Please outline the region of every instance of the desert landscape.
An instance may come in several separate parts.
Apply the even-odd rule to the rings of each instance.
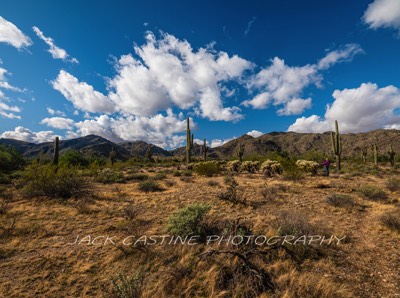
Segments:
[[[0,4],[0,298],[284,298],[400,298],[400,0],[298,0],[208,1],[162,0],[142,1],[132,0],[94,1],[2,0]]]
[[[156,146],[141,142],[139,148],[131,144],[132,156],[125,160],[116,150],[121,146],[95,136],[72,140],[37,145],[3,139],[0,158],[2,167],[0,203],[1,261],[0,289],[2,297],[323,297],[395,297],[399,295],[400,239],[399,169],[396,162],[391,166],[389,153],[381,150],[375,163],[372,150],[366,156],[344,155],[340,172],[334,165],[328,178],[320,162],[327,156],[334,161],[333,151],[317,149],[318,141],[308,142],[315,147],[301,146],[305,139],[317,140],[331,135],[281,133],[281,138],[297,138],[297,143],[286,140],[302,154],[296,156],[284,151],[268,151],[272,147],[280,147],[271,140],[276,133],[256,138],[245,136],[215,149],[206,149],[206,154],[190,156],[191,160],[187,165],[185,152],[191,148],[183,148],[162,156]],[[343,135],[344,140],[364,139],[351,148],[364,148],[370,140],[382,139],[389,143],[388,135],[397,131],[376,131],[359,135]],[[315,170],[301,167],[298,162],[305,158],[316,166]],[[222,152],[233,155],[225,159],[208,157],[208,150],[213,157]],[[78,144],[82,151],[69,148]],[[12,145],[24,150],[19,153]],[[34,152],[42,152],[32,159]],[[101,153],[109,150],[108,157]],[[91,141],[95,137],[97,148]],[[269,166],[279,164],[279,169]]]

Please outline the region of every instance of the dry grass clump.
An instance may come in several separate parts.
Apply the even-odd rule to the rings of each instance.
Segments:
[[[141,182],[140,182],[138,186],[139,190],[145,192],[154,192],[163,191],[164,189],[160,186],[158,182],[153,180],[146,180]]]
[[[361,186],[358,190],[364,198],[369,200],[376,201],[386,201],[388,200],[388,196],[386,192],[379,188],[374,186],[370,186],[364,185],[366,186]]]
[[[357,204],[356,203],[352,196],[345,194],[338,194],[336,193],[331,195],[326,198],[326,202],[330,205],[334,206],[335,207],[345,208],[349,207],[353,207]]]
[[[247,200],[244,198],[242,194],[239,194],[237,188],[238,188],[238,184],[234,177],[232,176],[229,180],[226,190],[226,191],[219,193],[217,196],[220,200],[227,201],[235,205],[239,204],[243,205],[247,205]]]
[[[386,182],[386,188],[391,191],[399,191],[400,189],[400,179],[395,177],[390,177]]]
[[[129,276],[122,274],[118,275],[111,280],[111,287],[108,291],[107,297],[114,298],[138,298],[142,297],[144,278],[143,274],[137,272],[135,275]]]
[[[388,228],[394,231],[399,232],[400,232],[400,211],[398,208],[397,210],[387,213],[381,216],[380,221]]]

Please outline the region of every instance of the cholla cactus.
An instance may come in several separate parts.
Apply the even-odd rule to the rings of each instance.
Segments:
[[[264,176],[268,176],[269,177],[273,176],[273,174],[282,174],[283,170],[281,165],[278,161],[272,160],[267,160],[263,162],[261,166],[261,171],[263,172]]]
[[[236,154],[239,159],[240,162],[242,162],[242,160],[244,153],[244,144],[241,143],[240,142],[236,148]]]
[[[186,140],[186,164],[189,165],[191,161],[191,151],[193,148],[193,144],[194,136],[192,133],[191,135],[190,124],[189,118],[187,118],[187,123]]]
[[[339,131],[338,123],[336,119],[335,121],[335,128],[336,132],[334,134],[333,132],[331,133],[332,143],[332,150],[336,157],[336,166],[338,170],[341,170],[341,158],[342,148],[341,137]]]
[[[296,162],[296,166],[302,171],[308,173],[312,173],[310,174],[314,175],[316,174],[319,167],[319,165],[318,163],[314,161],[302,160],[297,160]]]
[[[112,147],[112,149],[109,155],[111,163],[112,166],[115,162],[116,160],[117,153],[114,149],[114,147]]]
[[[229,171],[238,173],[240,171],[241,163],[239,160],[232,160],[234,161],[229,161],[227,164],[227,168]]]
[[[394,167],[395,163],[395,156],[396,154],[393,148],[393,145],[390,145],[390,149],[388,151],[389,159],[392,167]]]
[[[258,161],[243,161],[241,165],[239,171],[242,172],[247,172],[254,173],[259,171],[261,163]]]

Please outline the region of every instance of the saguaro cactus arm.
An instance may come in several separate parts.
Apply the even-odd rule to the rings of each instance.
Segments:
[[[188,165],[191,161],[191,151],[193,148],[194,136],[192,133],[191,135],[190,124],[189,118],[187,118],[187,122],[186,139],[186,162]]]

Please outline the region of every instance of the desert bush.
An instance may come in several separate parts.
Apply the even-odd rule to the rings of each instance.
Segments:
[[[147,192],[153,192],[162,191],[163,189],[158,183],[157,181],[151,180],[146,180],[141,182],[140,182],[138,186],[140,191]]]
[[[181,209],[180,209],[171,215],[168,219],[167,231],[172,235],[184,237],[189,236],[197,235],[201,236],[205,234],[205,218],[211,207],[210,205],[202,204],[193,204]]]
[[[138,298],[142,297],[143,286],[144,276],[140,273],[138,273],[133,276],[128,276],[121,274],[111,280],[111,284],[112,286],[109,292],[109,298]]]
[[[0,172],[0,184],[11,184],[11,179],[9,175],[5,174]]]
[[[193,177],[183,176],[184,177],[180,177],[180,181],[187,183],[190,183],[194,181]]]
[[[277,187],[271,186],[264,186],[261,191],[261,194],[264,200],[269,201],[271,201],[277,198],[278,194],[278,190]]]
[[[213,175],[217,175],[220,173],[221,169],[219,164],[215,161],[206,161],[208,162],[203,162],[195,164],[194,166],[194,170],[197,174],[209,177],[212,177]]]
[[[183,176],[188,177],[192,176],[192,170],[183,170],[182,173]]]
[[[230,172],[234,172],[238,173],[240,170],[241,162],[238,160],[232,160],[234,161],[229,161],[227,164],[227,168]]]
[[[134,173],[126,175],[126,177],[125,177],[127,181],[143,181],[149,179],[149,175],[144,173]]]
[[[271,222],[271,226],[275,229],[280,236],[291,235],[298,237],[304,235],[317,235],[322,232],[323,234],[325,231],[319,227],[310,223],[306,217],[302,214],[297,212],[282,211],[284,212],[280,212],[277,218]]]
[[[396,210],[382,215],[380,219],[383,224],[390,229],[394,231],[400,232],[400,210]]]
[[[212,187],[217,186],[219,185],[218,181],[210,180],[207,182],[207,185]]]
[[[175,177],[179,177],[182,176],[182,172],[178,170],[174,170],[176,171],[173,171],[172,175]]]
[[[361,186],[358,190],[364,198],[369,200],[376,201],[384,201],[388,200],[388,196],[387,196],[386,192],[379,188],[374,186],[369,186],[365,185],[367,186]]]
[[[171,179],[166,179],[168,180],[164,180],[164,184],[168,187],[171,187],[177,184],[176,183],[175,181]]]
[[[67,199],[73,197],[77,198],[82,197],[89,197],[93,196],[93,185],[86,179],[76,174],[76,169],[70,168],[60,168],[56,172],[56,167],[51,165],[43,165],[33,164],[25,170],[23,178],[22,178],[26,185],[23,190],[24,194],[29,197],[44,196],[51,198],[56,198]]]
[[[85,167],[89,165],[90,164],[90,160],[88,159],[81,153],[75,150],[69,150],[62,154],[61,153],[60,159],[59,161],[60,165],[66,166],[79,167]]]
[[[302,171],[305,173],[309,173],[313,175],[317,174],[318,169],[320,166],[317,162],[313,161],[303,160],[297,160],[296,162],[296,166]]]
[[[156,180],[162,180],[166,178],[167,176],[167,174],[162,172],[158,172],[160,173],[156,173],[153,177],[152,175],[151,179]]]
[[[100,170],[97,172],[96,181],[100,183],[106,184],[117,183],[122,183],[126,182],[126,180],[122,172],[114,170],[109,168],[104,168],[106,169]]]
[[[244,172],[255,173],[259,171],[261,163],[258,161],[245,161],[241,163],[239,171],[242,172]]]
[[[354,207],[356,204],[354,200],[350,195],[342,194],[333,194],[329,196],[328,196],[326,200],[327,203],[335,207]]]
[[[261,165],[261,171],[262,171],[264,176],[269,177],[273,176],[275,174],[282,174],[283,171],[282,166],[278,161],[272,160],[265,160]]]
[[[392,177],[388,179],[386,183],[386,188],[391,191],[399,191],[400,189],[400,179],[396,177]]]
[[[11,146],[0,145],[0,172],[5,173],[6,173],[23,168],[24,167],[26,163],[22,156],[19,152],[17,152],[15,148]]]
[[[284,165],[283,166],[283,175],[285,179],[293,181],[298,181],[304,178],[304,172],[299,169],[294,163],[289,162]]]
[[[227,186],[226,190],[218,194],[217,197],[222,200],[227,201],[235,205],[238,204],[247,205],[247,200],[242,196],[244,195],[239,194],[237,190],[238,184],[234,177],[231,177],[231,178]]]

